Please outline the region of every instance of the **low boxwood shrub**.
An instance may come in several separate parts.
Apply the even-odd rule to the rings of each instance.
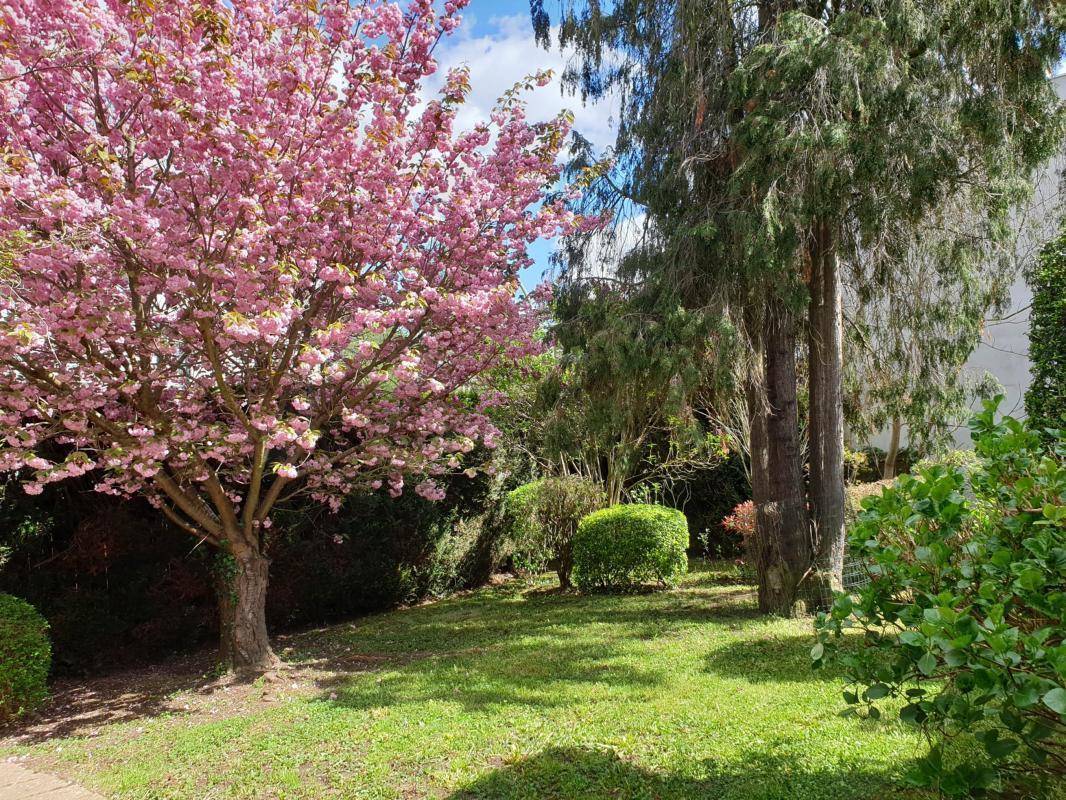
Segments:
[[[838,595],[829,613],[818,617],[818,641],[812,652],[816,667],[832,660],[842,665],[852,682],[843,697],[853,708],[879,718],[878,700],[899,697],[902,720],[922,727],[937,743],[910,776],[915,785],[932,787],[949,796],[979,795],[991,790],[1009,790],[1021,780],[1034,798],[1066,778],[1066,442],[1060,434],[1050,445],[1038,434],[1010,416],[997,423],[994,402],[972,421],[978,462],[968,470],[936,464],[899,477],[882,495],[867,497],[849,541],[869,565],[871,581],[852,595]],[[864,636],[847,638],[855,647],[841,647],[847,629],[858,629]]]
[[[688,524],[684,514],[676,509],[650,504],[616,505],[594,512],[580,521],[574,543],[574,579],[582,590],[629,587],[654,581],[664,585],[675,585],[687,569]]]
[[[47,680],[51,663],[51,645],[47,634],[48,623],[34,607],[22,599],[6,594],[0,594],[0,722],[16,718],[40,705],[47,697]]]

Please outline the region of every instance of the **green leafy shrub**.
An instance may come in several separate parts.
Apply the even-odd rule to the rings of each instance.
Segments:
[[[562,588],[570,588],[573,562],[573,543],[579,522],[582,518],[606,504],[606,494],[598,484],[579,476],[565,476],[541,479],[519,487],[507,495],[505,517],[508,534],[513,544],[512,560],[517,572],[527,576],[541,573],[550,565],[554,565]]]
[[[51,662],[51,648],[47,633],[48,624],[36,609],[24,600],[5,594],[0,594],[0,721],[16,718],[40,705],[47,697],[47,679]]]
[[[917,462],[914,469],[921,470],[936,466],[942,466],[952,469],[962,469],[968,471],[978,466],[981,461],[974,450],[968,450],[954,449],[928,456]]]
[[[512,564],[517,574],[527,577],[541,573],[546,569],[550,556],[536,513],[538,494],[544,481],[540,479],[521,485],[507,494],[504,502],[503,521],[504,535],[509,542]]]
[[[883,479],[884,466],[887,456],[886,451],[880,448],[870,446],[854,452],[845,451],[845,464],[846,478],[848,482],[858,484],[878,482]],[[901,447],[896,454],[895,463],[895,471],[897,475],[909,470],[918,456],[907,447]]]
[[[536,494],[535,515],[546,549],[551,555],[562,588],[570,589],[574,558],[574,541],[580,521],[589,514],[604,507],[607,501],[605,492],[599,485],[579,476],[566,476],[546,479],[542,481]]]
[[[1058,237],[1046,245],[1029,277],[1033,295],[1030,319],[1029,354],[1031,365],[1032,381],[1025,395],[1025,407],[1032,427],[1040,430],[1066,428],[1066,220]]]
[[[995,422],[995,401],[972,421],[979,463],[969,471],[935,465],[902,476],[880,496],[867,497],[850,542],[870,565],[871,581],[854,596],[838,595],[830,613],[818,619],[818,641],[812,653],[816,666],[833,659],[843,665],[854,685],[844,694],[846,702],[878,718],[877,701],[890,697],[902,699],[901,719],[921,726],[941,740],[912,774],[913,782],[955,796],[983,793],[1022,776],[1035,793],[1066,778],[1066,442],[1060,437],[1049,445],[1037,433],[1011,417]],[[970,752],[955,765],[945,758],[944,742],[959,734],[976,740],[978,755]],[[861,648],[840,648],[845,629],[862,630]]]
[[[577,585],[584,590],[627,587],[653,581],[673,586],[687,570],[688,525],[684,514],[676,509],[655,505],[631,504],[614,506],[592,513],[580,521],[574,544],[574,575]]]
[[[868,473],[871,467],[871,461],[870,452],[861,450],[855,451],[845,446],[844,451],[844,457],[845,479],[848,484],[859,481],[859,476]]]
[[[671,495],[682,502],[668,502],[672,507],[676,507],[685,514],[690,530],[690,548],[710,558],[730,558],[744,554],[744,545],[737,532],[724,525],[725,518],[731,515],[736,506],[751,499],[750,484],[746,475],[742,455],[734,452],[710,468],[699,470],[672,483]]]
[[[879,494],[885,488],[892,485],[893,480],[881,480],[865,483],[852,484],[845,487],[845,506],[844,510],[846,526],[850,529],[855,523],[862,509],[862,501],[867,497]]]

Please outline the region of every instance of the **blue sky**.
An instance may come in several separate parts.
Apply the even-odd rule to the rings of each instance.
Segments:
[[[491,30],[487,24],[491,16],[510,16],[521,15],[529,19],[529,5],[528,0],[472,0],[471,4],[464,11],[464,18],[468,23],[473,22],[476,32],[483,33]]]

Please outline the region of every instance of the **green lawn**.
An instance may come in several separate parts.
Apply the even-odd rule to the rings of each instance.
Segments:
[[[218,711],[173,712],[104,726],[97,736],[53,740],[18,749],[106,794],[124,798],[581,798],[863,799],[912,797],[898,788],[900,773],[924,748],[919,736],[893,721],[869,721],[841,716],[840,680],[809,670],[810,622],[760,618],[753,612],[748,588],[723,584],[714,568],[699,565],[678,590],[620,597],[560,595],[512,584],[433,604],[389,613],[295,638],[289,659],[304,665],[330,663],[308,690]]]

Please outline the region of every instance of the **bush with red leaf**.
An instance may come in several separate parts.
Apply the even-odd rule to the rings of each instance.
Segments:
[[[740,538],[740,543],[744,553],[748,554],[748,548],[754,536],[756,525],[756,511],[753,501],[749,500],[738,504],[731,513],[722,520],[723,527]]]

